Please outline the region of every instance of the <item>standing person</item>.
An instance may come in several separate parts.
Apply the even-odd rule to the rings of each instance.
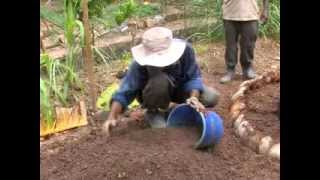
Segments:
[[[221,83],[226,83],[230,81],[234,78],[235,72],[235,68],[237,64],[238,58],[238,43],[240,40],[240,63],[242,68],[243,74],[243,79],[253,79],[256,75],[254,70],[252,64],[254,57],[254,53],[255,43],[257,39],[258,33],[258,24],[259,18],[262,23],[265,23],[268,18],[268,8],[269,4],[268,0],[263,0],[263,6],[260,16],[259,13],[259,8],[256,0],[223,0],[223,6],[222,4],[223,14],[223,18],[225,31],[226,51],[225,53],[226,73],[220,80]]]
[[[165,127],[166,122],[165,118],[161,112],[168,110],[171,105],[183,103],[187,103],[199,111],[204,110],[205,107],[212,107],[216,105],[218,101],[219,94],[215,89],[204,86],[202,80],[200,69],[196,61],[194,51],[192,45],[181,39],[177,39],[173,38],[172,31],[163,27],[155,27],[146,31],[142,37],[142,43],[136,46],[131,49],[134,59],[130,67],[128,72],[122,81],[120,88],[113,96],[111,102],[111,109],[103,128],[109,135],[110,128],[117,124],[119,116],[136,97],[143,107],[147,109],[145,116],[145,120],[154,128],[160,128]]]

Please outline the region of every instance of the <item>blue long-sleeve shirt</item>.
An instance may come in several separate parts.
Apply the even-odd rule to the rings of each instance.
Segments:
[[[196,62],[194,50],[190,44],[187,45],[183,54],[180,58],[178,62],[172,65],[165,67],[163,71],[167,73],[168,77],[172,80],[176,88],[181,88],[185,92],[189,92],[192,90],[199,90],[201,93],[203,89],[203,84],[199,67]],[[135,61],[133,61],[130,66],[128,71],[126,75],[123,79],[121,83],[120,87],[112,97],[112,101],[117,101],[125,108],[136,98],[138,93],[142,91],[147,82],[148,78],[148,74],[145,66],[141,66]]]

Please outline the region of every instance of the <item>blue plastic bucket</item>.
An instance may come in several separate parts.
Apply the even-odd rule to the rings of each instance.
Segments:
[[[224,133],[223,122],[221,118],[217,113],[210,111],[204,114],[196,111],[195,109],[190,106],[186,104],[183,104],[179,105],[171,111],[168,117],[167,122],[167,127],[181,127],[194,126],[199,127],[202,133],[201,134],[200,138],[195,144],[195,148],[203,148],[211,146],[215,144],[219,143]]]

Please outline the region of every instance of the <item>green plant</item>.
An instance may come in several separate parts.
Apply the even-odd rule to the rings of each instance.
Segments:
[[[198,43],[194,45],[194,47],[195,53],[199,55],[204,53],[207,52],[209,47],[208,48],[208,44]]]
[[[131,53],[129,52],[124,52],[123,54],[122,52],[120,59],[126,67],[127,66],[131,63],[132,58],[133,58]]]
[[[125,2],[121,3],[118,10],[115,14],[115,20],[118,25],[122,24],[123,22],[131,16],[132,16],[135,11],[136,11],[137,7],[137,5],[134,0],[126,0]]]
[[[264,37],[272,37],[278,39],[280,38],[280,0],[270,0],[269,5],[269,18],[265,25],[260,25],[259,32],[260,35]]]
[[[101,59],[103,63],[108,64],[110,63],[109,55],[102,50],[101,48],[93,47],[93,49],[94,55],[95,55]]]
[[[40,19],[44,19],[50,22],[63,29],[64,25],[64,19],[63,15],[60,14],[56,12],[50,10],[46,7],[45,6],[41,6],[40,9]]]
[[[217,20],[215,24],[211,27],[209,32],[208,32],[210,40],[219,40],[223,39],[224,35],[223,21],[222,12],[222,6],[223,0],[215,0],[214,7],[214,11],[213,15]]]
[[[79,6],[80,1],[76,0],[65,0],[64,7],[65,27],[66,49],[67,47],[66,63],[64,67],[66,71],[64,89],[63,94],[66,96],[68,93],[70,85],[71,86],[81,87],[80,81],[78,80],[78,76],[76,72],[76,61],[75,56],[77,52],[77,46],[76,37],[75,33],[78,27],[79,32],[80,36],[80,44],[82,48],[83,46],[84,38],[84,34],[83,25],[81,21],[77,20],[77,9]]]
[[[93,17],[101,17],[103,13],[103,11],[107,5],[108,5],[113,1],[111,0],[89,0],[88,3],[89,12],[89,16],[90,18]]]
[[[186,6],[186,11],[190,11],[188,19],[190,17],[192,26],[195,27],[194,32],[191,36],[188,37],[188,39],[192,39],[200,41],[207,41],[218,40],[222,39],[224,32],[223,34],[222,12],[222,0],[192,0]],[[207,24],[204,27],[203,24]]]
[[[59,99],[62,104],[66,105],[67,103],[67,95],[65,95],[61,92],[61,88],[59,84],[61,83],[63,79],[61,78],[64,74],[66,66],[63,65],[59,60],[55,60],[51,58],[50,58],[48,54],[41,54],[40,57],[40,69],[44,78],[46,78],[48,82],[46,82],[48,87],[48,93],[54,97],[54,98]]]
[[[50,99],[50,94],[49,90],[47,86],[47,82],[43,80],[40,77],[40,105],[41,119],[44,120],[47,125],[52,126],[54,122],[54,111],[51,100]]]
[[[95,56],[95,59],[99,62],[103,61],[102,62],[105,64],[110,64],[112,61],[117,60],[118,60],[120,56],[121,58],[121,55],[115,53],[113,49],[109,47],[108,46],[108,50],[105,50],[102,48],[93,47],[93,51]],[[100,59],[101,61],[99,61]]]
[[[110,111],[110,102],[114,93],[119,89],[119,85],[118,83],[114,83],[110,85],[109,85],[101,94],[98,98],[96,103],[96,107],[100,109],[102,109],[106,111]],[[131,109],[132,108],[139,106],[139,102],[135,99],[134,98],[133,102],[127,107]]]
[[[146,4],[142,4],[138,6],[137,7],[137,8],[135,12],[133,14],[134,16],[141,17],[151,16],[156,14],[160,13],[160,9],[159,5]]]

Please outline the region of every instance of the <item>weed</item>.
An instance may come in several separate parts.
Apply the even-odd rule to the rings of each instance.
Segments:
[[[40,110],[41,114],[40,115],[42,120],[44,120],[47,125],[52,126],[54,122],[54,111],[51,100],[50,99],[50,95],[49,90],[47,86],[47,82],[43,80],[40,77]]]
[[[122,24],[123,22],[131,16],[132,16],[135,11],[136,11],[137,7],[137,5],[134,0],[128,0],[124,2],[125,3],[120,4],[119,8],[115,15],[115,20],[118,25]]]
[[[269,5],[269,18],[265,25],[260,25],[259,32],[260,35],[264,37],[271,37],[277,39],[281,38],[280,37],[280,0],[270,0]]]
[[[199,55],[204,53],[208,51],[208,44],[198,43],[194,45],[194,49],[196,54]]]

